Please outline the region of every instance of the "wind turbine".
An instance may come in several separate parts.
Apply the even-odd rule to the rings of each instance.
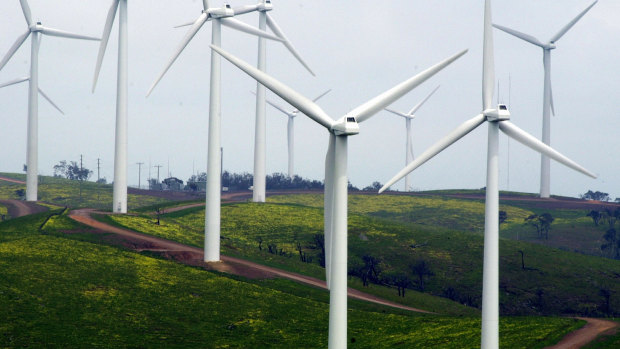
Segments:
[[[266,194],[266,94],[265,87],[257,82],[256,97],[256,110],[255,133],[253,185],[253,202],[265,202]],[[265,32],[267,25],[275,35],[282,39],[282,42],[298,61],[314,76],[316,76],[298,53],[275,21],[267,12],[272,10],[273,6],[270,0],[263,0],[258,4],[259,20],[259,29]],[[264,38],[258,37],[258,61],[257,66],[260,71],[266,72],[266,42]],[[289,138],[289,176],[292,177],[291,147],[291,141]],[[289,120],[289,128],[291,122]]]
[[[284,108],[284,107],[269,100],[265,99],[266,103],[270,105],[283,113],[288,116],[287,132],[288,154],[288,172],[289,178],[293,178],[294,174],[294,118],[298,115],[299,111],[298,109],[288,110]],[[314,102],[315,102],[322,97],[331,91],[331,88],[323,93],[312,100]],[[265,87],[263,85],[259,84],[260,86]]]
[[[220,217],[221,183],[220,171],[221,167],[220,149],[221,117],[221,67],[220,56],[212,52],[211,57],[210,92],[208,143],[207,166],[206,201],[204,259],[208,262],[220,261]],[[280,42],[279,38],[259,30],[233,18],[235,14],[229,4],[219,8],[209,7],[207,0],[203,0],[204,10],[191,27],[159,76],[152,85],[147,94],[147,98],[191,40],[207,21],[212,21],[212,45],[221,45],[221,24],[251,34],[266,37]],[[249,11],[250,6],[244,8],[239,12]]]
[[[551,58],[551,50],[556,48],[555,43],[583,17],[599,0],[596,0],[565,26],[545,43],[532,36],[500,25],[494,24],[493,26],[509,34],[542,48],[543,52],[544,79],[543,98],[543,116],[542,139],[543,143],[550,146],[550,111],[555,115],[552,93],[550,72]],[[543,154],[541,158],[540,198],[550,198],[550,158]]]
[[[1,84],[0,83],[0,88],[2,88],[28,81],[31,79],[28,77],[23,77]],[[57,110],[64,116],[64,112],[53,102],[49,96],[42,91],[42,89],[38,88],[38,92]]]
[[[429,99],[440,86],[437,86],[429,95],[415,106],[407,113],[396,111],[392,109],[386,108],[384,109],[387,111],[404,118],[406,122],[406,159],[405,166],[414,160],[412,140],[411,121],[415,118],[415,114],[420,107]],[[410,174],[405,177],[405,191],[410,191],[412,190]]]
[[[380,193],[400,179],[485,122],[488,124],[488,142],[487,175],[485,210],[484,250],[483,273],[482,310],[482,333],[481,348],[499,348],[499,250],[498,246],[499,220],[498,158],[499,138],[499,130],[521,143],[567,166],[591,177],[596,178],[592,173],[530,135],[510,122],[510,113],[505,105],[500,104],[496,107],[491,106],[494,90],[494,69],[491,6],[490,0],[485,0],[483,52],[482,97],[483,109],[480,114],[462,124],[427,150],[390,180],[380,189]]]
[[[43,34],[44,35],[97,41],[101,39],[75,34],[43,26],[40,22],[33,22],[32,15],[27,0],[20,0],[20,4],[28,27],[27,31],[19,37],[11,47],[0,63],[0,69],[1,71],[4,67],[31,34],[31,58],[30,65],[29,90],[28,122],[27,131],[27,156],[26,197],[26,201],[37,201],[38,194],[38,96],[39,90],[38,85],[39,81],[38,67],[40,42]]]
[[[115,142],[114,170],[112,210],[118,213],[127,213],[127,168],[128,164],[127,155],[127,151],[128,137],[127,133],[128,123],[128,25],[127,0],[113,0],[109,10],[104,28],[95,69],[92,91],[94,93],[98,80],[101,67],[117,11],[119,12],[119,32],[118,47],[117,70],[117,92],[116,109]]]
[[[329,145],[326,157],[325,178],[325,218],[326,264],[327,280],[330,290],[329,336],[328,343],[329,348],[346,348],[347,342],[347,192],[348,183],[347,176],[348,137],[359,133],[358,122],[363,122],[426,80],[464,54],[466,50],[459,53],[433,66],[413,77],[401,83],[354,109],[335,121],[315,103],[274,78],[214,45],[210,46],[218,53],[313,120],[327,129],[329,133]]]

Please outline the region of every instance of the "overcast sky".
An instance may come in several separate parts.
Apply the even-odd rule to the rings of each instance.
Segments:
[[[330,87],[333,91],[318,102],[335,119],[383,91],[465,48],[469,53],[392,105],[393,109],[408,110],[439,84],[441,88],[419,111],[413,123],[415,155],[481,110],[481,65],[483,1],[444,0],[440,1],[381,1],[273,0],[274,9],[271,14],[318,76],[313,77],[278,43],[268,44],[268,72],[311,99]],[[143,162],[142,183],[149,177],[148,165],[163,165],[161,177],[169,173],[186,181],[192,173],[206,170],[211,25],[206,23],[148,99],[144,95],[188,29],[172,29],[176,25],[195,20],[203,9],[201,0],[156,1],[129,0],[130,97],[129,116],[129,184],[138,184],[138,162]],[[552,117],[551,146],[600,176],[596,181],[552,162],[551,194],[576,196],[590,189],[608,192],[613,198],[620,197],[619,122],[620,80],[620,1],[602,0],[558,42],[550,60],[556,116]],[[115,23],[95,94],[90,93],[99,43],[43,36],[40,52],[40,86],[67,114],[61,117],[43,98],[39,103],[39,169],[42,174],[53,174],[52,166],[62,160],[78,160],[83,153],[85,166],[96,171],[98,157],[101,161],[101,176],[113,180],[117,37],[118,22]],[[496,77],[499,83],[499,101],[510,104],[513,123],[537,137],[541,137],[543,76],[542,49],[495,30]],[[386,182],[405,165],[405,121],[384,111],[360,125],[360,134],[349,139],[349,180],[360,188],[374,181]],[[222,141],[225,171],[252,172],[255,110],[254,81],[224,60],[222,64]],[[412,184],[417,190],[485,187],[487,126],[483,125],[414,172]],[[588,0],[493,0],[493,22],[525,32],[545,41],[592,2]],[[29,0],[34,19],[46,26],[100,37],[111,0]],[[0,89],[0,146],[3,150],[0,162],[0,172],[21,172],[26,152],[27,85],[23,84]],[[502,135],[500,142],[500,189],[528,192],[539,191],[540,155]],[[295,172],[304,177],[322,180],[328,132],[303,115],[295,119]],[[267,172],[287,172],[286,117],[268,106]],[[0,56],[4,54],[27,27],[18,0],[0,1]],[[222,47],[252,64],[256,64],[257,38],[223,27]],[[0,73],[0,83],[29,74],[30,46],[29,39]],[[258,25],[258,15],[254,13],[237,17],[249,24]],[[234,1],[233,6],[254,3],[250,1]],[[285,104],[270,92],[269,98]],[[403,190],[402,181],[392,187]]]

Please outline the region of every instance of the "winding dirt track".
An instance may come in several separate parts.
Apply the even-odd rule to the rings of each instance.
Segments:
[[[601,334],[619,327],[620,325],[615,322],[606,320],[591,318],[583,318],[579,317],[578,319],[587,321],[587,324],[582,328],[568,334],[558,343],[556,345],[547,347],[549,349],[567,349],[580,348],[591,342]]]
[[[204,253],[202,249],[159,238],[112,226],[98,221],[92,218],[91,214],[102,214],[91,209],[80,209],[71,212],[69,217],[81,223],[101,231],[115,234],[127,240],[131,245],[124,244],[137,250],[146,250],[158,252],[184,263],[192,265],[202,265],[210,269],[231,273],[248,277],[281,277],[326,290],[326,281],[262,265],[241,259],[223,255],[221,257],[222,262],[212,263],[202,263]],[[392,302],[349,288],[348,291],[349,297],[361,300],[405,310],[423,313],[430,313],[430,312]],[[198,203],[192,206],[199,206]]]
[[[47,211],[48,209],[33,202],[29,202],[18,200],[0,200],[0,203],[7,206],[8,215],[12,218],[16,218],[36,213]]]

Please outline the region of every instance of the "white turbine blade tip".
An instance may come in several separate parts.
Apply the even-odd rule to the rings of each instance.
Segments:
[[[558,162],[566,166],[584,174],[592,178],[597,178],[597,176],[583,167],[557,151],[537,139],[508,121],[503,121],[499,123],[499,127],[505,134],[526,146],[553,159]]]
[[[356,118],[358,123],[366,120],[398,99],[425,81],[468,52],[468,50],[464,50],[442,61],[414,76],[404,81],[379,95],[354,109],[347,114]]]

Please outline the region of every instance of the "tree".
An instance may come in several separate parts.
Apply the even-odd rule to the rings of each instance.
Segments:
[[[601,246],[601,250],[608,253],[609,258],[620,259],[620,237],[615,228],[609,228],[603,236],[603,238],[605,241]]]
[[[507,215],[506,211],[499,211],[499,223],[500,225],[506,221],[507,219]]]
[[[609,194],[608,193],[600,192],[601,191],[592,192],[592,190],[587,190],[589,191],[584,194],[580,195],[581,198],[586,200],[605,201],[605,202],[610,200]]]
[[[313,239],[314,247],[321,250],[318,257],[320,266],[325,268],[325,249],[324,238],[324,234],[314,234]]]
[[[362,190],[365,191],[373,191],[375,192],[379,190],[383,186],[380,182],[376,181],[374,181],[371,185],[363,188]]]
[[[412,282],[406,274],[401,272],[389,274],[386,277],[387,283],[396,286],[399,296],[405,297],[405,291],[407,288],[412,286]]]
[[[615,207],[617,208],[606,206],[608,207],[603,207],[603,208],[600,213],[600,219],[602,219],[606,220],[608,224],[610,229],[614,228],[616,220],[620,218],[620,208]]]
[[[107,184],[107,179],[104,177],[99,178],[96,182],[96,183],[101,184]]]
[[[610,289],[609,288],[604,286],[599,289],[599,295],[603,297],[604,299],[604,311],[607,316],[611,316],[612,314],[610,302],[611,293],[612,293]]]
[[[78,180],[82,181],[87,180],[91,176],[93,172],[87,168],[80,166],[77,162],[71,161],[68,165],[66,160],[61,160],[58,164],[53,166],[54,172],[54,177],[64,177],[71,180]]]
[[[586,216],[592,218],[595,225],[597,227],[601,218],[601,214],[599,211],[595,210],[591,210]]]
[[[551,224],[553,223],[554,219],[549,213],[544,213],[540,215],[534,214],[529,216],[525,219],[526,223],[536,227],[539,239],[543,237],[543,233],[546,239],[548,239],[548,233],[550,229]]]
[[[435,275],[430,268],[428,264],[425,260],[420,260],[415,264],[410,266],[412,271],[418,278],[418,289],[422,292],[424,292],[426,283],[425,281],[427,278]]]

